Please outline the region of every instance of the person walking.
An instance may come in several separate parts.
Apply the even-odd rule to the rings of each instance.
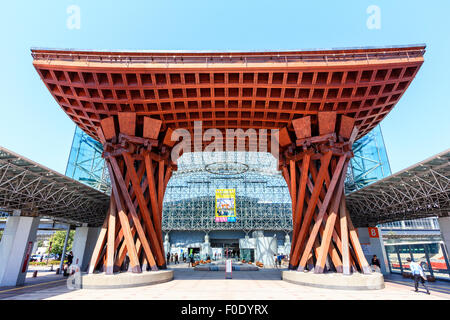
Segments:
[[[418,292],[419,282],[420,280],[424,288],[428,291],[425,293],[430,294],[430,292],[426,284],[425,283],[426,278],[425,277],[424,272],[422,268],[419,264],[414,261],[411,261],[411,258],[406,258],[407,262],[409,262],[411,272],[414,278],[415,292]]]
[[[64,276],[68,276],[69,274],[69,268],[73,262],[73,253],[71,250],[67,256],[67,261],[65,265],[64,264],[63,273]],[[64,259],[64,257],[61,258]]]
[[[190,252],[189,258],[190,266],[193,267],[194,267],[194,255],[191,253]]]
[[[170,253],[167,253],[167,265],[171,264],[170,263]]]
[[[74,252],[70,251],[67,257],[67,264],[69,268],[72,263],[73,261],[73,253]]]
[[[174,256],[175,262],[175,264],[178,264],[178,253],[175,253],[175,258]]]

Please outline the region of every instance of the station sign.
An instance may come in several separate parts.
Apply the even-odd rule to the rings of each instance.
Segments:
[[[372,238],[379,238],[379,235],[378,228],[374,227],[369,227],[368,229],[369,237]]]

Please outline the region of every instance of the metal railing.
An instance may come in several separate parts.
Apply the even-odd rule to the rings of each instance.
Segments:
[[[363,48],[330,50],[307,51],[261,52],[188,52],[184,51],[164,52],[148,52],[144,51],[120,52],[100,52],[78,51],[46,50],[32,49],[32,56],[34,60],[61,61],[109,63],[123,63],[127,64],[142,63],[166,64],[167,67],[170,64],[210,64],[240,64],[244,65],[256,63],[285,63],[287,66],[289,63],[332,62],[365,61],[388,59],[410,59],[424,56],[425,50],[425,46],[409,47]]]

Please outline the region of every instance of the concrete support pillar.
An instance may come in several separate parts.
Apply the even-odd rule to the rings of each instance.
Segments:
[[[207,234],[206,233],[204,240],[204,242],[201,247],[201,254],[200,252],[201,259],[206,259],[209,254],[210,258],[212,254],[212,249],[210,243],[209,235]]]
[[[450,217],[439,217],[438,220],[441,233],[441,236],[445,244],[447,255],[448,256],[450,260],[449,253],[450,255]]]
[[[360,242],[364,252],[364,254],[370,266],[373,255],[377,256],[380,263],[381,268],[381,273],[385,275],[389,273],[389,269],[387,257],[384,246],[383,240],[380,229],[375,227],[371,228],[359,228],[357,229]]]
[[[171,247],[170,242],[169,233],[166,233],[165,237],[164,238],[163,248],[164,247],[165,258],[167,257],[167,253],[170,253],[170,249]]]
[[[255,260],[263,263],[265,267],[275,267],[275,257],[277,250],[277,241],[276,237],[264,237],[263,231],[256,231],[252,233],[255,240]]]
[[[68,240],[70,233],[70,225],[67,225],[67,229],[65,237],[64,246],[63,244],[63,249],[60,260],[60,264],[59,268],[60,272],[63,270],[64,260],[66,256],[66,252],[67,248]]]
[[[75,228],[75,233],[73,241],[72,249],[73,255],[73,264],[79,266],[81,271],[86,271],[92,254],[95,247],[99,232],[101,228],[96,228],[84,226]]]
[[[0,286],[11,286],[22,285],[24,284],[27,272],[29,260],[32,253],[33,244],[35,241],[40,219],[39,217],[35,217],[19,216],[20,212],[15,212],[13,216],[9,216],[7,220],[2,239],[0,243]]]
[[[284,254],[287,256],[289,256],[291,248],[291,242],[290,237],[288,233],[286,233],[284,244]]]

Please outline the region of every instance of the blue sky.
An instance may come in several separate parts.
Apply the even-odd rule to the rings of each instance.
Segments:
[[[427,47],[425,62],[416,78],[396,107],[381,124],[392,171],[396,172],[450,147],[450,104],[448,96],[450,89],[450,25],[449,20],[450,4],[449,0],[417,1],[390,0],[304,1],[265,1],[235,0],[219,1],[210,0],[122,1],[41,0],[37,1],[8,1],[2,3],[0,14],[0,32],[2,44],[0,56],[2,62],[0,82],[0,145],[60,172],[64,172],[74,133],[74,124],[57,105],[43,84],[32,66],[30,47],[91,49],[228,50],[273,50],[397,45],[425,43]],[[369,29],[365,24],[370,15],[366,11],[371,4],[381,9],[381,29]],[[73,4],[80,8],[80,29],[69,29],[67,8]]]

